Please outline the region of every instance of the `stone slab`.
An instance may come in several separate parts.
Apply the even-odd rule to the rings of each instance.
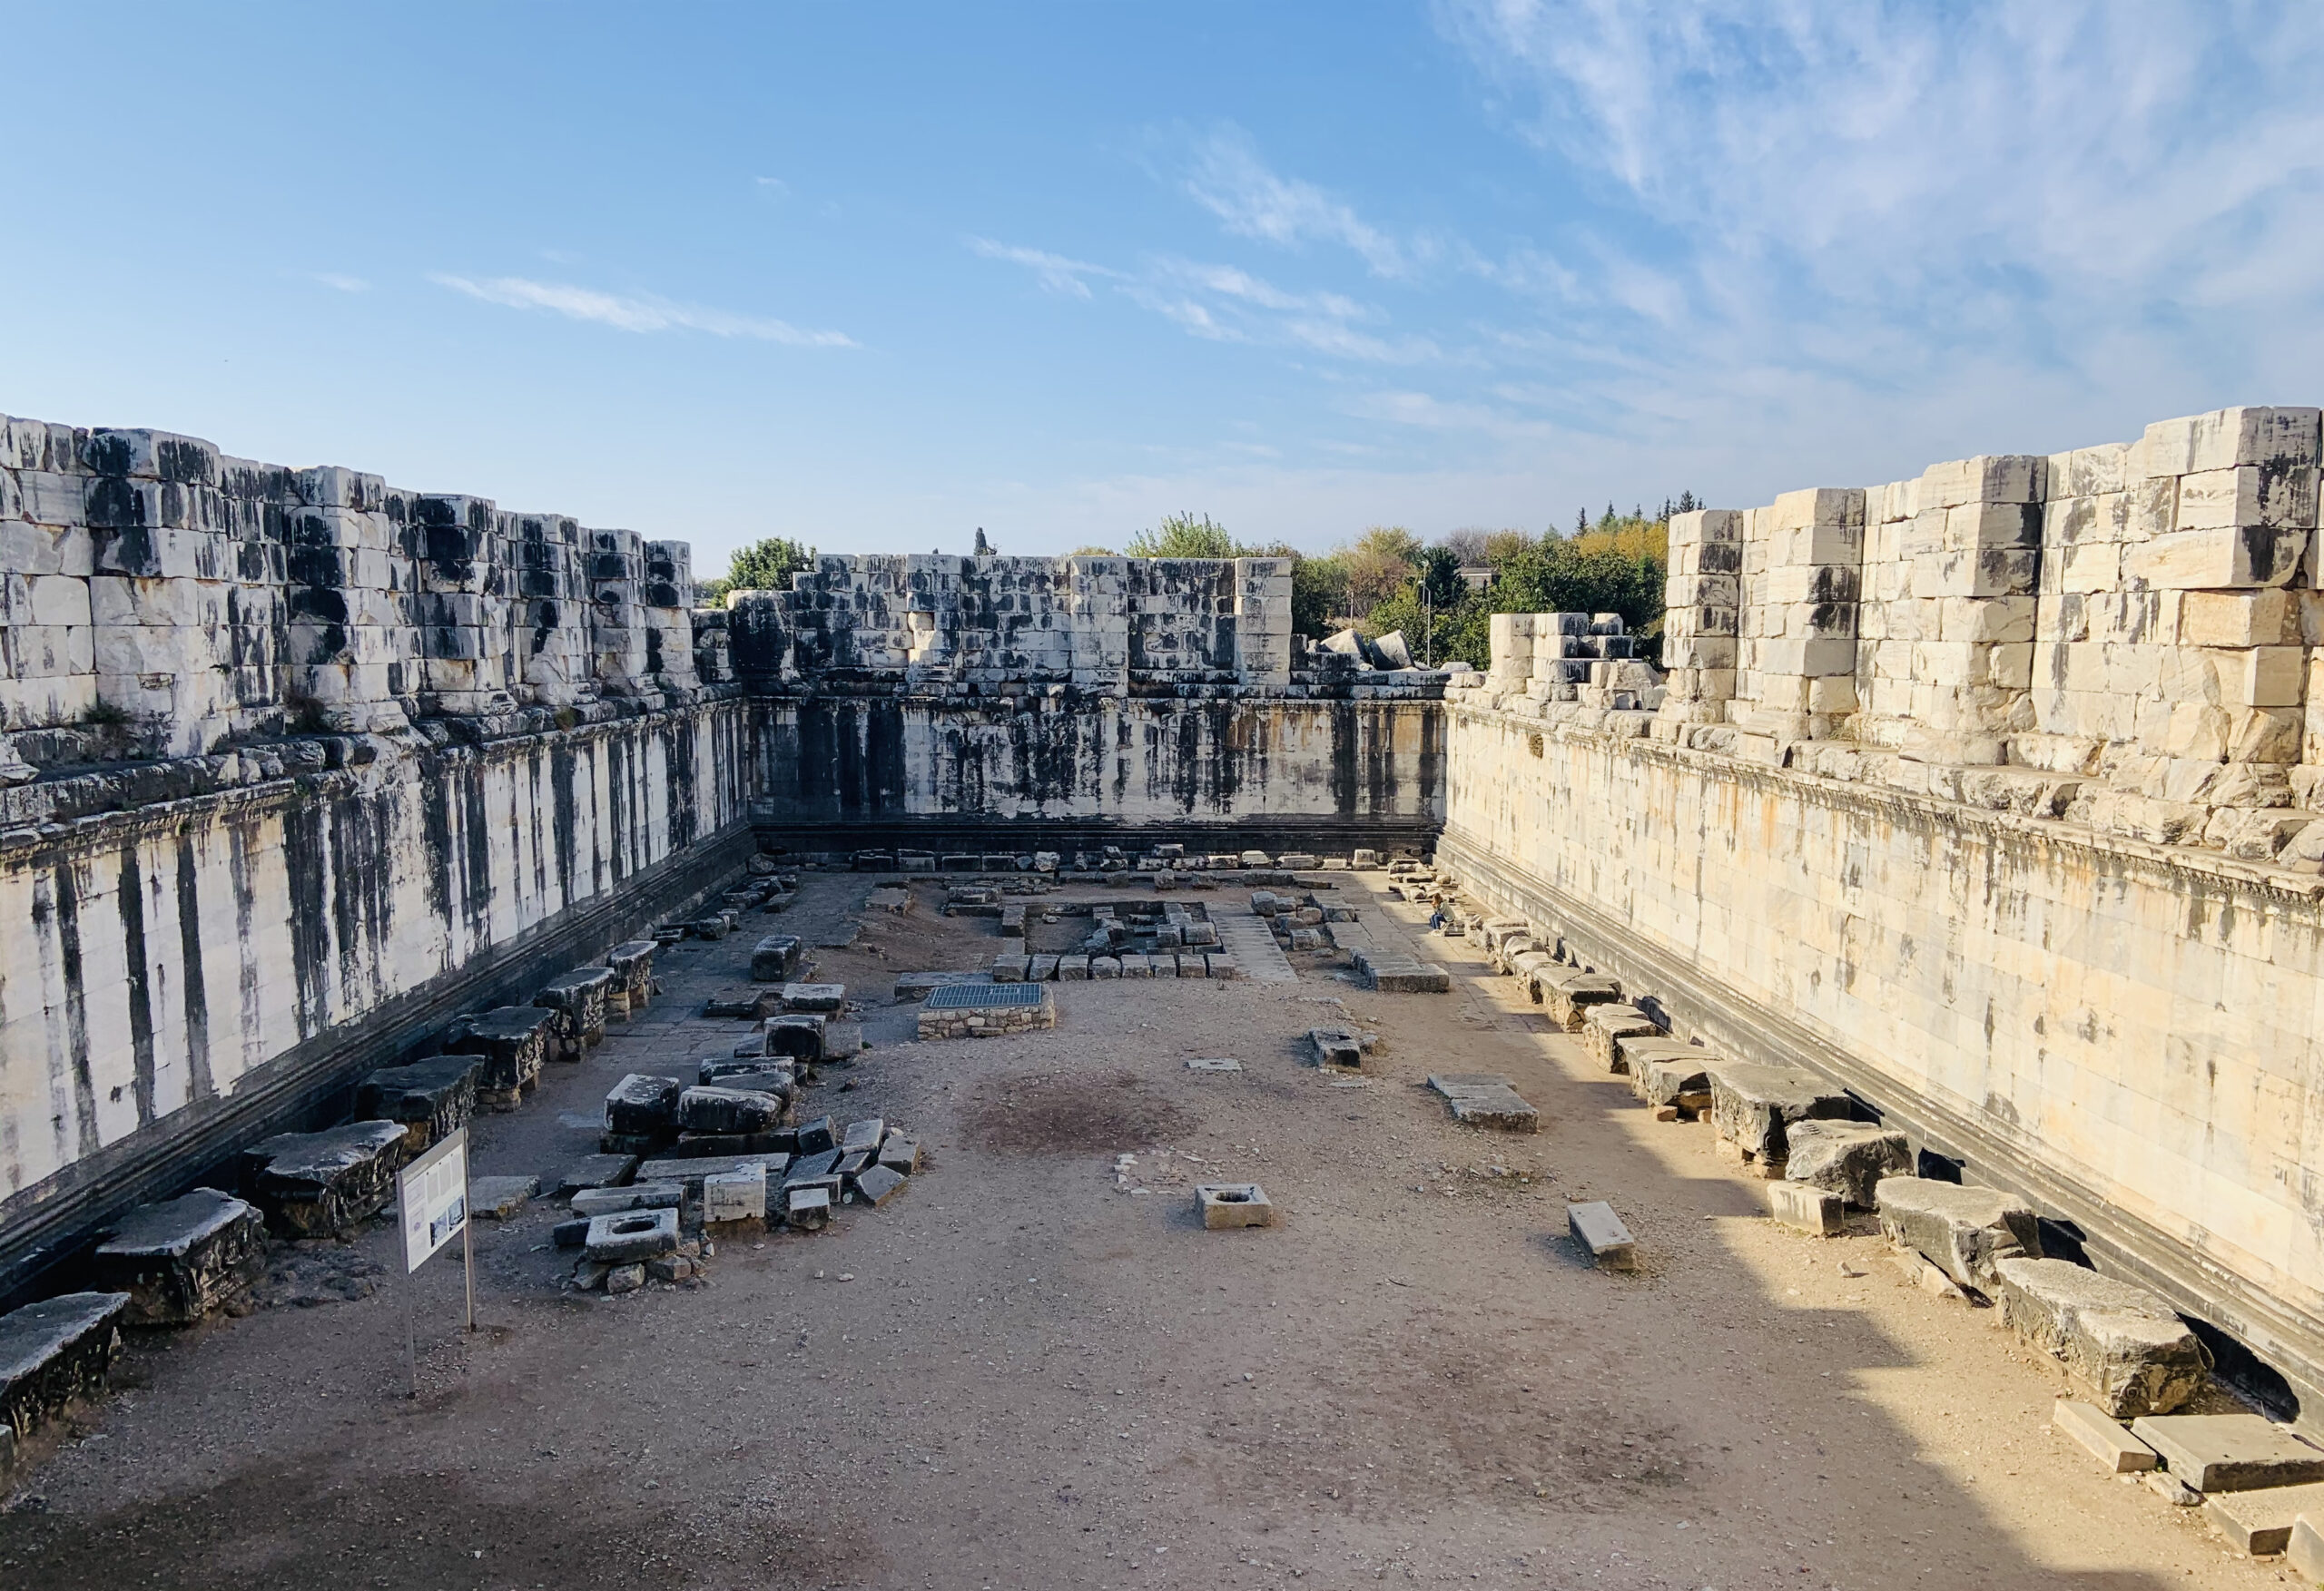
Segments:
[[[681,1132],[712,1134],[753,1134],[770,1131],[782,1125],[787,1096],[779,1093],[720,1086],[698,1085],[683,1090],[678,1099],[677,1120]]]
[[[1636,1269],[1635,1238],[1607,1201],[1570,1202],[1567,1206],[1569,1231],[1573,1241],[1601,1268],[1626,1271]]]
[[[178,1198],[136,1208],[92,1252],[88,1273],[100,1291],[128,1294],[127,1324],[177,1325],[194,1322],[244,1293],[264,1271],[265,1236],[263,1215],[249,1203],[217,1190],[200,1188]]]
[[[2137,1285],[2059,1259],[2006,1258],[1995,1261],[1996,1296],[2006,1321],[2032,1344],[2059,1360],[2095,1394],[2095,1401],[2115,1419],[2170,1413],[2207,1388],[2211,1360],[2201,1342],[2162,1298]]]
[[[2206,1497],[2205,1515],[2234,1547],[2257,1557],[2285,1553],[2296,1521],[2303,1516],[2324,1521],[2324,1482],[2219,1492]]]
[[[763,1043],[765,1055],[811,1062],[824,1058],[828,1017],[821,1013],[788,1012],[767,1019],[763,1026]]]
[[[1273,1225],[1275,1209],[1259,1185],[1237,1183],[1197,1183],[1195,1188],[1198,1213],[1206,1230],[1230,1230]]]
[[[1667,1038],[1619,1039],[1616,1045],[1630,1078],[1632,1092],[1650,1106],[1677,1106],[1694,1111],[1709,1109],[1711,1100],[1709,1070],[1722,1059],[1715,1051]]]
[[[886,1125],[881,1117],[858,1118],[847,1124],[838,1146],[843,1154],[860,1152],[875,1154],[887,1135]]]
[[[735,1155],[666,1156],[645,1162],[638,1169],[639,1183],[678,1183],[689,1196],[699,1199],[706,1177],[726,1174],[754,1165],[763,1166],[770,1178],[782,1175],[791,1164],[792,1156],[781,1151]]]
[[[909,1177],[885,1164],[875,1164],[856,1174],[852,1183],[854,1193],[865,1203],[875,1207],[881,1206],[908,1184]]]
[[[891,1132],[881,1146],[878,1156],[879,1164],[909,1175],[916,1173],[920,1168],[921,1148],[917,1140]]]
[[[789,1011],[831,1013],[838,1013],[845,1004],[847,987],[843,984],[790,982],[783,987],[782,996],[784,1007]]]
[[[2287,1565],[2309,1585],[2324,1586],[2324,1512],[2314,1515],[2303,1515],[2297,1518],[2289,1537],[2286,1552]]]
[[[2203,1415],[2153,1415],[2134,1419],[2130,1431],[2159,1454],[2171,1475],[2195,1490],[2206,1493],[2324,1482],[2324,1451],[2303,1442],[2288,1429],[2250,1413]]]
[[[2034,1213],[2021,1202],[1994,1191],[1916,1177],[1887,1177],[1880,1183],[1880,1221],[1890,1242],[1919,1252],[1957,1285],[1989,1293],[1998,1284],[1994,1264],[2002,1258],[2042,1257]]]
[[[1838,1236],[1846,1231],[1845,1200],[1829,1190],[1800,1182],[1772,1181],[1766,1183],[1771,1215],[1780,1224],[1817,1236]]]
[[[587,1218],[635,1209],[679,1208],[685,1191],[682,1182],[673,1181],[641,1181],[620,1186],[580,1190],[571,1197],[571,1209],[576,1216]]]
[[[773,934],[762,938],[753,948],[751,969],[752,981],[762,983],[787,983],[794,977],[800,967],[803,946],[799,936],[789,934]]]
[[[1426,1085],[1446,1099],[1455,1119],[1468,1125],[1523,1133],[1539,1131],[1539,1112],[1516,1094],[1508,1078],[1498,1075],[1431,1075]]]
[[[2132,1473],[2157,1469],[2162,1460],[2152,1449],[2131,1435],[2121,1424],[2098,1407],[2085,1401],[2060,1399],[2053,1405],[2053,1424],[2092,1453],[2110,1473]]]
[[[478,1219],[507,1220],[521,1213],[539,1190],[539,1179],[529,1175],[498,1175],[469,1178],[468,1195],[469,1213]]]

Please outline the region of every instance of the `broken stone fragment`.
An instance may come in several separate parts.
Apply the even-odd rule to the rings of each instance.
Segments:
[[[606,1095],[606,1124],[609,1133],[651,1134],[675,1130],[678,1101],[684,1086],[677,1077],[630,1073]]]
[[[832,1174],[843,1157],[842,1152],[835,1147],[811,1153],[802,1153],[790,1165],[791,1175],[796,1179],[812,1180]]]
[[[1840,1195],[1822,1187],[1795,1181],[1774,1181],[1767,1183],[1771,1215],[1778,1223],[1817,1236],[1842,1235],[1846,1227],[1845,1203]]]
[[[1905,1134],[1873,1124],[1850,1121],[1813,1119],[1788,1124],[1786,1130],[1788,1150],[1785,1177],[1837,1193],[1852,1207],[1868,1210],[1877,1208],[1877,1186],[1884,1177],[1911,1173],[1912,1160]]]
[[[1917,1252],[1956,1285],[1989,1292],[1997,1283],[1994,1263],[2003,1259],[2042,1256],[2034,1213],[2024,1203],[1995,1191],[1915,1177],[1891,1175],[1878,1184],[1882,1231],[1894,1244]]]
[[[144,1325],[192,1324],[244,1294],[265,1269],[264,1216],[249,1203],[216,1190],[200,1188],[176,1199],[138,1207],[123,1219],[91,1255],[90,1275],[103,1290],[128,1294],[127,1322]]]
[[[881,1144],[878,1157],[879,1164],[907,1175],[918,1173],[921,1160],[921,1150],[918,1141],[903,1135],[900,1133],[891,1131]]]
[[[266,1213],[270,1225],[288,1236],[330,1237],[351,1233],[393,1198],[396,1172],[404,1162],[405,1130],[398,1122],[369,1121],[354,1123],[316,1133],[279,1134],[251,1146],[242,1156],[245,1188],[251,1201]]]
[[[1853,1107],[1844,1091],[1807,1072],[1741,1062],[1722,1062],[1711,1069],[1711,1119],[1718,1134],[1741,1150],[1747,1161],[1768,1175],[1779,1175],[1788,1154],[1787,1125],[1810,1119],[1846,1117]]]
[[[593,1217],[584,1244],[588,1260],[617,1265],[675,1251],[679,1240],[677,1209],[665,1207],[612,1213]]]
[[[1318,1027],[1310,1029],[1308,1036],[1321,1065],[1360,1070],[1363,1066],[1367,1036],[1355,1029],[1336,1027]]]
[[[837,1147],[837,1141],[832,1118],[827,1115],[801,1125],[798,1129],[798,1154],[813,1154]]]
[[[862,1152],[874,1154],[887,1135],[886,1125],[881,1117],[859,1118],[849,1124],[839,1146],[845,1153]]]
[[[828,1224],[832,1214],[834,1195],[832,1188],[825,1183],[803,1185],[785,1185],[783,1189],[783,1219],[793,1228],[803,1231],[818,1230]]]
[[[457,1054],[428,1058],[372,1073],[358,1086],[354,1112],[359,1118],[399,1121],[406,1125],[408,1160],[449,1135],[471,1118],[477,1100],[478,1077],[485,1061],[474,1054]]]
[[[119,1325],[133,1302],[128,1292],[84,1291],[65,1294],[30,1304],[0,1317],[0,1428],[25,1437],[74,1399],[101,1391],[121,1343]]]
[[[705,998],[703,1014],[705,1018],[759,1020],[774,1014],[781,1007],[780,989],[742,990]]]
[[[684,1089],[678,1097],[677,1120],[682,1132],[713,1134],[745,1134],[769,1131],[781,1125],[785,1102],[783,1095],[720,1086],[697,1086]]]
[[[2143,1288],[2058,1259],[2007,1258],[1994,1262],[1997,1296],[2005,1321],[2034,1345],[2059,1360],[2095,1394],[2095,1401],[2115,1419],[2170,1413],[2208,1386],[2211,1367],[2209,1352],[2163,1299]]]
[[[643,1288],[646,1280],[646,1271],[644,1262],[633,1262],[610,1264],[605,1272],[604,1286],[608,1294],[616,1295],[636,1291]]]

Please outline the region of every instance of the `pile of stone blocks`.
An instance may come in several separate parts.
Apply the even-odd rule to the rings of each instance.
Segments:
[[[90,1256],[90,1275],[104,1291],[123,1294],[129,1300],[121,1318],[130,1323],[158,1326],[188,1325],[240,1301],[264,1270],[266,1222],[259,1211],[245,1201],[212,1189],[199,1188],[176,1199],[138,1207],[112,1229]]]

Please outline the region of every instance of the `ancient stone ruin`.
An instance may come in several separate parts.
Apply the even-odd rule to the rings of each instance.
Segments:
[[[2219,1370],[2258,1375],[2309,1420],[2324,1407],[2324,1231],[2311,1214],[2324,891],[2324,617],[2317,409],[2240,408],[2156,424],[2130,444],[1937,465],[1913,480],[1677,516],[1662,631],[1640,637],[1604,614],[1498,614],[1488,670],[1413,668],[1396,648],[1295,637],[1286,560],[824,556],[785,590],[696,608],[688,547],[350,472],[256,465],[186,437],[0,422],[0,1409],[17,1436],[103,1381],[123,1330],[162,1331],[233,1306],[275,1241],[359,1229],[394,1196],[395,1170],[478,1114],[512,1113],[657,1000],[657,951],[748,932],[704,1016],[750,1025],[734,1050],[624,1075],[606,1098],[596,1154],[558,1186],[576,1285],[617,1292],[699,1277],[720,1242],[887,1203],[923,1171],[911,1130],[802,1108],[814,1069],[862,1052],[862,996],[813,975],[813,947],[769,926],[814,870],[877,874],[865,910],[960,916],[993,937],[973,967],[895,969],[920,1039],[1028,1043],[1139,979],[1284,983],[1324,967],[1368,994],[1431,997],[1453,977],[1334,888],[1352,873],[1458,936],[1661,1121],[1706,1123],[1784,1224],[1820,1236],[1876,1216],[1930,1291],[1988,1301],[2102,1406],[2073,1433],[2124,1467],[2199,1462],[2179,1409]],[[1542,1115],[1509,1081],[1447,1059],[1423,1075],[1455,1121],[1530,1134]],[[1651,1262],[1653,1234],[1593,1198],[1570,1203],[1571,1241],[1610,1271]],[[1370,1087],[1372,1034],[1318,1012],[1302,1046],[1344,1087]],[[1204,1181],[1200,1228],[1272,1227],[1284,1192]],[[531,1178],[471,1193],[479,1215],[521,1209]]]

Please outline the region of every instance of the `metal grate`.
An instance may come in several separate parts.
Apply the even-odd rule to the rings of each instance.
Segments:
[[[956,984],[942,986],[932,991],[925,1001],[928,1007],[941,1009],[966,1009],[1039,1006],[1045,993],[1041,985],[1019,983],[1016,984]]]

